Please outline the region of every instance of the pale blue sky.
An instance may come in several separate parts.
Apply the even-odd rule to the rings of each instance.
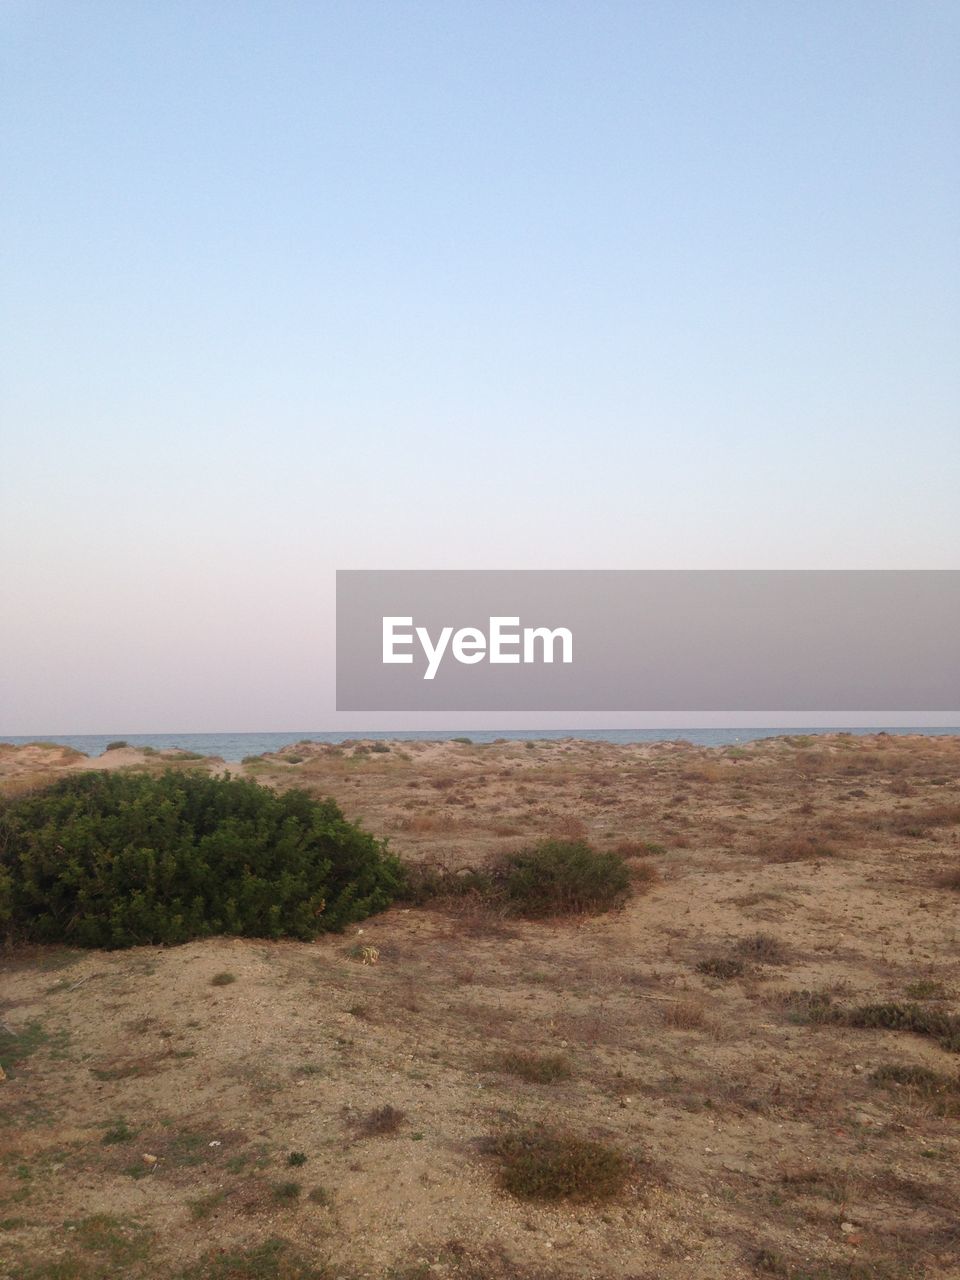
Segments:
[[[960,526],[959,6],[955,3],[734,2],[511,3],[175,3],[6,0],[0,4],[2,348],[0,733],[337,728],[332,689],[333,570],[338,567],[957,568]]]

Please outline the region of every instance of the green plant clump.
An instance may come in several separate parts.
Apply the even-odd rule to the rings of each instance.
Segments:
[[[597,851],[584,841],[547,840],[530,849],[508,856],[502,869],[502,889],[509,911],[528,918],[538,918],[584,913],[599,913],[621,905],[627,898],[631,885],[630,869],[617,853]]]
[[[402,888],[403,868],[383,843],[346,820],[333,800],[319,801],[296,789],[281,795],[248,779],[168,771],[156,777],[138,773],[94,772],[63,778],[47,790],[0,802],[0,921],[5,919],[14,939],[43,943],[67,941],[76,946],[114,948],[143,944],[175,944],[217,934],[271,938],[287,936],[308,940],[386,908]]]

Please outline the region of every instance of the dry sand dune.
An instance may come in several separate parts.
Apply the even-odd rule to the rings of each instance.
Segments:
[[[97,1276],[288,1277],[316,1275],[402,1280],[430,1277],[596,1277],[602,1280],[960,1276],[960,1057],[929,1034],[849,1024],[849,1010],[882,1003],[955,1014],[960,986],[959,872],[960,738],[787,738],[712,750],[674,744],[619,746],[589,742],[295,745],[242,767],[268,784],[329,795],[408,859],[470,868],[546,835],[585,837],[601,848],[622,848],[641,869],[638,893],[624,910],[603,918],[548,924],[506,922],[466,899],[449,908],[396,908],[350,932],[311,944],[224,940],[110,953],[51,948],[7,951],[3,959],[3,1044],[0,1274],[25,1280],[89,1280]],[[486,1140],[515,1126],[543,1124],[622,1148],[635,1163],[625,1192],[604,1204],[546,1207],[507,1195]],[[55,748],[0,748],[0,786],[15,791],[76,767],[165,767],[171,760],[122,750],[92,762]],[[182,758],[176,768],[224,768]]]

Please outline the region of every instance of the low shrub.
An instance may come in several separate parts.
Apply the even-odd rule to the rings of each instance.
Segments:
[[[124,740],[118,740],[108,743],[104,749],[104,753],[116,750],[126,748],[129,746],[128,742]]]
[[[948,1014],[939,1009],[932,1009],[911,1003],[888,1002],[861,1006],[845,1011],[844,1020],[850,1027],[901,1030],[932,1037],[945,1049],[951,1052],[960,1052],[960,1017]]]
[[[949,993],[941,982],[933,979],[923,978],[907,984],[903,991],[910,1000],[945,1000],[949,998]]]
[[[527,918],[541,918],[573,914],[597,914],[621,905],[627,898],[631,884],[630,869],[617,853],[597,851],[584,841],[547,840],[530,849],[509,856],[495,874],[509,912]]]
[[[847,1007],[835,1003],[827,992],[805,990],[781,993],[777,998],[779,1004],[787,1010],[792,1021],[809,1024],[827,1024],[863,1029],[898,1030],[931,1037],[948,1052],[960,1052],[960,1017],[947,1013],[941,1009],[925,1007],[914,1003],[889,1002]]]
[[[902,835],[913,838],[920,838],[927,835],[934,828],[956,825],[960,822],[960,804],[943,804],[919,810],[908,810],[893,814],[887,821],[887,828],[896,835]]]
[[[663,1007],[661,1014],[664,1025],[674,1030],[695,1030],[704,1028],[707,1024],[706,1014],[703,1005],[696,1000],[686,999],[680,999]]]
[[[615,848],[615,852],[624,858],[632,858],[647,855],[661,855],[667,852],[665,845],[645,839],[635,840],[622,840]]]
[[[356,1125],[357,1136],[363,1138],[395,1135],[402,1126],[406,1118],[405,1114],[402,1110],[387,1104],[373,1110],[357,1120]]]
[[[915,1064],[887,1064],[876,1069],[871,1075],[871,1080],[881,1086],[906,1087],[925,1093],[939,1092],[945,1089],[958,1089],[957,1079],[952,1079],[924,1066]]]
[[[540,1084],[551,1084],[570,1079],[572,1074],[570,1063],[564,1056],[555,1054],[540,1054],[513,1051],[504,1053],[493,1059],[490,1064],[493,1070],[512,1075],[529,1083]]]
[[[618,1148],[607,1143],[586,1139],[561,1131],[533,1128],[506,1133],[491,1141],[487,1146],[500,1162],[500,1184],[509,1194],[522,1199],[587,1203],[612,1199],[622,1192],[634,1168],[632,1160]]]
[[[799,1025],[815,1025],[834,1024],[842,1022],[844,1017],[842,1009],[834,1003],[832,995],[824,990],[815,990],[801,989],[781,992],[775,996],[776,1003],[785,1009],[790,1021]]]
[[[424,905],[432,901],[474,895],[492,899],[495,893],[494,877],[490,872],[471,869],[452,870],[439,864],[418,863],[406,867],[403,892],[404,899],[416,905]]]
[[[836,848],[819,836],[799,835],[792,838],[784,840],[771,850],[767,844],[761,846],[760,852],[774,862],[783,863],[806,861],[817,861],[836,856]]]
[[[737,944],[737,952],[746,958],[762,964],[782,964],[787,962],[788,954],[782,942],[773,935],[764,932],[760,932],[741,939]]]
[[[923,1066],[914,1064],[888,1064],[875,1069],[870,1078],[874,1084],[892,1090],[904,1090],[914,1099],[930,1106],[935,1114],[946,1117],[960,1116],[960,1077],[946,1075]]]
[[[661,878],[658,870],[652,863],[644,861],[634,861],[630,863],[629,872],[632,884],[635,890],[646,890],[659,882]]]
[[[423,864],[405,869],[404,897],[420,906],[432,901],[470,898],[501,915],[537,919],[580,914],[597,914],[622,905],[634,885],[652,884],[658,877],[654,867],[630,865],[617,853],[597,851],[584,841],[547,840],[529,849],[509,855],[487,869],[453,869]]]
[[[318,801],[297,790],[280,795],[252,781],[169,770],[158,776],[121,772],[92,772],[63,778],[44,791],[0,802],[0,920],[6,915],[14,938],[43,943],[65,941],[77,946],[113,948],[152,943],[173,944],[214,934],[275,938],[287,936],[308,940],[384,909],[401,890],[403,869],[382,843],[345,819],[334,801]]]
[[[736,957],[726,956],[715,956],[705,958],[697,963],[696,970],[705,975],[724,981],[743,976],[746,971],[746,966],[743,960]]]
[[[134,1131],[130,1129],[126,1121],[121,1118],[105,1130],[101,1138],[101,1144],[106,1145],[125,1143],[133,1140],[136,1135]]]

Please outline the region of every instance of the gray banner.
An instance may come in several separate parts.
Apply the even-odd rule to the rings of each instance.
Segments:
[[[337,710],[369,711],[938,711],[960,709],[960,571],[340,571],[337,575]]]

